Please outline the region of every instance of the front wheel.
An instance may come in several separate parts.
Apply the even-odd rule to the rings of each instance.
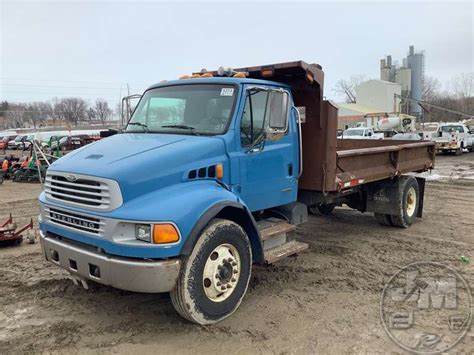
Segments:
[[[178,313],[185,318],[197,324],[206,325],[216,323],[230,316],[239,306],[247,290],[251,274],[252,256],[250,242],[244,230],[237,224],[229,220],[215,219],[210,222],[197,241],[190,255],[184,258],[181,272],[176,288],[170,293],[172,302]]]

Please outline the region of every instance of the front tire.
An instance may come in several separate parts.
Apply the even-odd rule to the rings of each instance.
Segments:
[[[215,219],[210,222],[197,241],[190,255],[184,258],[181,272],[175,289],[170,293],[172,302],[177,312],[182,316],[192,322],[202,325],[214,324],[228,317],[237,310],[247,290],[251,273],[252,255],[250,242],[245,232],[238,224],[228,220]]]

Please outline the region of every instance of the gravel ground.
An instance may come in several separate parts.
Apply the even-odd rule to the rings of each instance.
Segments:
[[[297,229],[298,238],[310,245],[308,250],[295,257],[288,258],[273,266],[254,268],[248,294],[237,312],[230,318],[214,326],[202,327],[184,321],[175,312],[167,295],[136,294],[96,285],[87,290],[74,286],[66,273],[43,260],[38,243],[0,248],[0,353],[36,352],[87,353],[119,352],[124,353],[207,353],[211,352],[246,353],[319,353],[401,352],[384,332],[379,315],[379,305],[382,289],[392,275],[401,267],[415,261],[430,260],[440,262],[457,270],[470,284],[474,285],[474,179],[474,154],[437,157],[437,168],[429,178],[426,189],[424,217],[407,230],[380,226],[370,213],[364,214],[340,207],[329,217],[311,216],[308,223]],[[39,185],[5,182],[0,188],[0,220],[11,212],[22,223],[37,215],[37,196],[41,189]],[[474,352],[474,334],[471,330],[454,350],[463,353]],[[461,255],[470,256],[473,260],[469,265],[460,260]]]

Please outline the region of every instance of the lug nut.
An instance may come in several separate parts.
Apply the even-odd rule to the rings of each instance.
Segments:
[[[235,270],[233,271],[235,275],[236,274],[238,273],[238,270]]]
[[[216,267],[220,270],[222,267],[223,266],[219,265]]]
[[[226,286],[222,286],[221,289],[221,290],[225,290],[226,288]]]
[[[229,283],[227,286],[227,289],[230,289],[232,287]]]
[[[234,262],[233,261],[232,266],[236,266],[237,264],[238,263]]]
[[[234,278],[232,278],[231,281],[234,282],[237,280]]]
[[[228,261],[230,263],[232,263],[233,259],[232,258],[228,258],[227,262]]]
[[[221,282],[217,282],[216,284],[217,286],[221,286]]]

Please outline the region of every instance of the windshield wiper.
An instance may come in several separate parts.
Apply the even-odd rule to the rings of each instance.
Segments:
[[[195,127],[183,124],[175,124],[171,125],[164,125],[159,127],[162,128],[169,128],[184,129],[190,131],[192,135],[194,135],[199,136],[200,134],[196,132],[195,131],[196,128]]]
[[[131,122],[127,124],[130,125],[136,125],[142,127],[145,132],[148,132],[149,130],[148,126],[147,125],[140,122]]]
[[[175,128],[180,129],[195,130],[195,127],[189,126],[190,125],[180,124],[174,124],[172,125],[164,125],[160,127],[163,128]]]

